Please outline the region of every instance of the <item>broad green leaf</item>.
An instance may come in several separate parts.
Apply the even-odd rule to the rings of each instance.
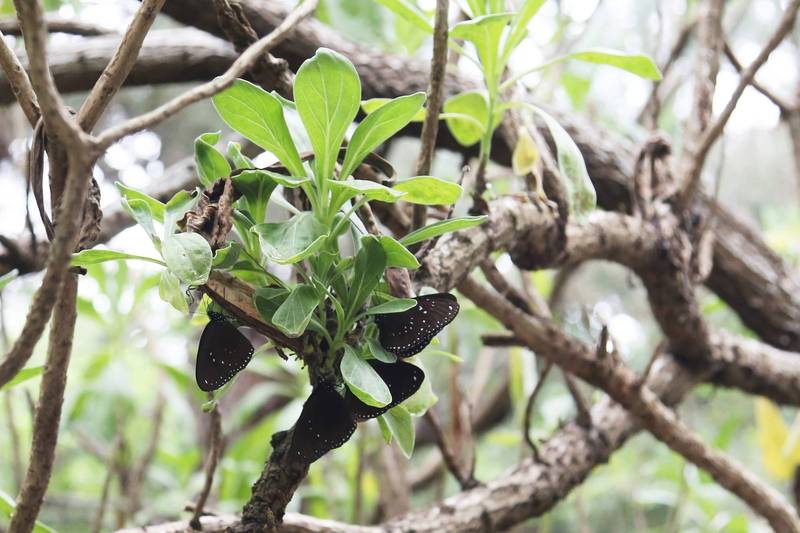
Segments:
[[[186,191],[179,191],[165,204],[164,225],[164,238],[165,240],[175,231],[177,222],[181,219],[186,212],[193,209],[199,199],[199,194],[193,195]]]
[[[189,308],[185,293],[181,288],[179,279],[169,271],[166,270],[161,273],[158,292],[161,299],[177,310],[182,313],[189,313]]]
[[[235,188],[243,195],[245,207],[250,213],[255,221],[263,222],[266,216],[268,203],[275,188],[279,185],[290,188],[297,187],[310,180],[306,178],[295,178],[267,170],[251,169],[237,173],[232,179]]]
[[[648,80],[660,80],[662,76],[659,69],[651,58],[642,54],[632,54],[610,49],[603,49],[597,48],[571,53],[558,60],[576,59],[587,62],[612,66],[626,71]]]
[[[360,400],[368,405],[378,407],[384,406],[390,403],[392,398],[389,388],[372,366],[362,359],[351,346],[345,344],[344,353],[340,365],[342,376],[352,393]]]
[[[183,282],[190,286],[206,284],[211,267],[212,253],[209,244],[203,237],[196,233],[179,233],[169,237],[164,243],[163,256],[169,270]]]
[[[398,191],[375,182],[367,180],[329,180],[329,184],[332,194],[331,203],[332,209],[338,209],[348,200],[360,194],[371,200],[376,200],[391,203],[404,196],[404,192]]]
[[[378,110],[393,100],[389,98],[372,98],[361,102],[361,106],[364,113],[368,115]],[[414,115],[411,120],[411,122],[424,122],[426,114],[425,108],[420,108]]]
[[[387,363],[393,363],[397,361],[397,357],[383,348],[379,341],[373,338],[367,338],[367,344],[369,351],[375,359]]]
[[[413,420],[410,414],[402,405],[398,405],[386,412],[383,416],[392,434],[406,458],[410,458],[413,452],[415,441],[415,428]]]
[[[560,172],[564,179],[564,183],[570,200],[570,211],[579,217],[593,210],[596,205],[596,192],[587,171],[583,157],[578,147],[561,125],[550,115],[536,106],[529,107],[543,119],[549,130],[557,149],[557,157]]]
[[[417,7],[415,3],[407,0],[376,0],[381,4],[389,9],[397,15],[420,29],[429,33],[433,33],[433,25],[429,18]]]
[[[240,143],[232,141],[228,143],[227,150],[227,156],[233,162],[235,169],[245,169],[254,167],[253,161],[242,153]]]
[[[18,277],[18,269],[14,269],[0,276],[0,292],[12,281]]]
[[[319,302],[319,297],[315,289],[308,285],[302,284],[294,287],[286,299],[277,309],[272,318],[272,324],[283,332],[288,336],[293,338],[301,335],[305,330]]]
[[[286,289],[273,287],[263,287],[256,290],[254,294],[254,304],[261,317],[268,323],[272,322],[274,314],[288,296],[290,292]]]
[[[115,251],[95,248],[96,249],[87,249],[77,253],[73,254],[70,263],[71,265],[84,267],[110,261],[139,260],[154,263],[166,267],[165,263],[158,259]]]
[[[520,43],[527,33],[527,26],[531,19],[535,16],[546,0],[525,0],[521,8],[514,17],[509,37],[505,46],[504,57],[508,58],[513,50]]]
[[[0,387],[0,391],[6,390],[41,375],[44,369],[43,365],[34,367],[29,367],[21,369],[11,380],[7,382],[4,386]]]
[[[396,267],[413,269],[417,268],[421,265],[414,255],[403,245],[392,237],[383,235],[379,239],[386,255],[386,267]]]
[[[229,176],[231,172],[231,168],[224,155],[217,150],[214,146],[219,140],[220,136],[220,132],[201,134],[194,142],[195,160],[201,184],[205,187],[209,186],[215,181],[220,178]]]
[[[353,316],[355,311],[364,304],[379,281],[385,269],[386,263],[386,256],[382,246],[375,236],[367,236],[361,239],[361,246],[355,257],[353,268],[353,277],[347,297],[349,297],[348,316]]]
[[[347,129],[354,119],[358,111],[361,98],[361,84],[357,73],[351,62],[340,54],[326,48],[319,48],[314,56],[304,62],[298,70],[295,78],[294,91],[296,106],[308,134],[315,153],[315,173],[319,181],[332,177],[337,156]]]
[[[149,206],[153,219],[159,222],[164,222],[165,204],[158,200],[144,193],[128,187],[118,181],[115,184],[122,197],[130,202],[132,200],[140,200],[145,202]]]
[[[497,13],[482,16],[456,24],[450,32],[450,37],[457,39],[462,39],[473,43],[477,51],[484,73],[487,85],[492,86],[497,82],[504,67],[500,62],[498,55],[500,42],[506,25],[514,15],[510,13]]]
[[[329,228],[324,224],[318,221],[311,212],[304,212],[284,222],[259,224],[250,229],[258,235],[264,254],[273,261],[280,264],[293,264],[316,252],[322,245],[328,234]]]
[[[455,203],[460,197],[463,191],[462,187],[455,183],[430,176],[417,176],[399,182],[392,188],[407,193],[402,200],[410,203],[424,205],[449,205]]]
[[[471,146],[480,140],[488,124],[488,103],[484,94],[478,91],[468,91],[449,98],[443,105],[443,112],[448,115],[463,115],[473,120],[468,120],[454,116],[447,116],[446,121],[448,128],[458,142],[464,146]]]
[[[473,227],[481,224],[489,218],[484,214],[479,216],[468,216],[449,219],[440,221],[429,225],[410,233],[401,239],[400,243],[407,246],[413,244],[447,233]]]
[[[213,268],[221,270],[231,269],[237,262],[242,249],[240,244],[236,242],[230,242],[222,248],[217,249],[214,253],[212,264]]]
[[[400,298],[383,303],[369,308],[366,312],[367,315],[383,314],[398,313],[406,311],[416,306],[418,302],[414,299],[408,298]]]
[[[237,79],[231,87],[213,97],[213,103],[220,117],[233,129],[264,149],[274,154],[289,170],[294,175],[304,177],[305,173],[300,158],[286,124],[281,103],[277,98],[259,87],[245,80]]]
[[[410,397],[400,404],[413,416],[422,416],[439,400],[432,389],[432,379],[424,379],[419,389]],[[404,360],[421,368],[425,371],[425,368],[418,355]]]
[[[410,95],[397,97],[367,116],[358,126],[354,132],[348,145],[340,176],[345,178],[351,174],[363,160],[366,155],[391,137],[408,124],[422,108],[426,97],[424,92],[418,92]]]
[[[518,131],[518,139],[512,155],[512,168],[515,175],[520,176],[524,176],[532,172],[539,159],[539,152],[535,142],[526,128],[520,127]]]
[[[154,217],[151,210],[151,204],[141,199],[134,198],[130,199],[122,198],[121,203],[123,207],[131,216],[138,225],[142,227],[158,250],[160,251],[161,247],[161,240],[156,231],[153,221]],[[163,205],[162,207],[162,219],[163,217]]]
[[[392,434],[387,422],[386,421],[384,416],[380,416],[376,418],[379,425],[383,439],[386,444],[390,444],[392,440]]]
[[[476,18],[487,14],[486,7],[486,0],[466,0],[468,8],[469,14],[472,18]]]

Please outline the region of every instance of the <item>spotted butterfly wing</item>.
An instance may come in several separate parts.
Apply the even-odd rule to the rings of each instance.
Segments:
[[[380,314],[375,316],[375,322],[378,327],[380,344],[388,351],[400,357],[409,357],[423,350],[440,331],[455,318],[459,310],[459,305],[455,297],[448,293],[437,293],[416,297],[417,305],[409,310],[400,313]]]
[[[289,453],[292,457],[296,457],[309,464],[314,462],[330,450],[342,446],[351,436],[356,428],[356,423],[344,398],[337,392],[332,384],[328,382],[321,382],[315,387],[304,405],[299,418],[294,427]]]
[[[200,338],[196,362],[196,381],[200,389],[207,392],[218,389],[233,378],[238,372],[245,368],[250,361],[254,352],[253,345],[243,334],[220,313],[209,312],[210,321],[206,326]]]
[[[392,399],[388,405],[381,407],[373,407],[362,402],[348,389],[346,393],[347,402],[354,418],[359,421],[365,420],[379,416],[407,399],[419,389],[425,377],[424,371],[417,366],[401,361],[387,363],[376,360],[367,361],[386,383],[390,391]]]

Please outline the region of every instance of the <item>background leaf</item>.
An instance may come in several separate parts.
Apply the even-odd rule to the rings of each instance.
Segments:
[[[460,197],[463,191],[461,186],[455,183],[430,176],[417,176],[398,182],[394,187],[395,190],[401,191],[407,194],[401,198],[403,201],[415,204],[426,205],[450,205],[456,202]]]
[[[481,224],[489,218],[484,214],[479,216],[473,216],[459,217],[440,221],[429,225],[408,234],[401,239],[400,243],[407,246],[413,244],[447,233],[476,226]]]

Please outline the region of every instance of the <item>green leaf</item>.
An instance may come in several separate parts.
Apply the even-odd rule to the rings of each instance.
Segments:
[[[190,286],[206,284],[211,269],[212,257],[211,249],[207,241],[197,233],[180,233],[170,236],[164,243],[163,256],[169,270],[183,282]]]
[[[361,106],[364,113],[368,115],[380,109],[393,100],[389,98],[372,98],[361,102]],[[426,114],[425,108],[420,108],[413,116],[410,122],[424,122]]]
[[[438,398],[432,390],[432,379],[424,379],[418,390],[401,404],[412,416],[421,416],[437,402]],[[419,367],[425,371],[425,368],[418,356],[405,359],[406,361]]]
[[[575,59],[587,62],[612,66],[631,73],[648,80],[660,80],[662,77],[660,70],[651,58],[642,54],[630,54],[616,50],[596,48],[572,53],[558,59],[560,61],[571,59]]]
[[[403,406],[399,405],[386,412],[383,416],[392,434],[406,458],[410,458],[413,452],[415,441],[415,428],[413,420],[409,412]]]
[[[72,255],[70,263],[71,265],[84,267],[110,261],[138,260],[145,261],[165,266],[167,265],[160,260],[153,258],[120,252],[112,250],[98,249],[86,249]]]
[[[411,95],[397,97],[367,116],[356,128],[347,147],[345,158],[342,164],[341,177],[347,177],[357,168],[367,154],[386,141],[409,123],[422,108],[426,97],[424,92],[418,92]]]
[[[256,290],[254,294],[254,304],[261,317],[267,322],[271,323],[275,313],[289,295],[289,291],[287,289],[272,287],[263,287]]]
[[[495,86],[505,65],[500,64],[498,53],[500,41],[507,23],[514,17],[512,13],[499,13],[482,16],[456,24],[450,32],[450,37],[457,39],[462,39],[473,43],[477,51],[484,73],[487,85]]]
[[[380,361],[387,363],[393,363],[397,361],[397,357],[383,348],[379,341],[373,338],[367,338],[367,344],[369,351],[374,358]]]
[[[416,306],[418,302],[414,299],[408,298],[399,298],[401,299],[396,299],[371,307],[366,311],[366,315],[368,315],[398,313],[406,311]]]
[[[530,108],[542,118],[549,130],[557,149],[557,156],[560,173],[563,177],[566,190],[570,201],[569,206],[571,212],[580,217],[594,209],[596,205],[596,192],[587,171],[583,157],[578,147],[561,125],[551,116],[540,108],[531,105]]]
[[[164,222],[165,204],[158,200],[144,193],[128,187],[118,181],[115,184],[121,195],[125,199],[129,201],[136,200],[140,200],[146,203],[149,207],[151,213],[154,220],[160,222]]]
[[[344,353],[340,365],[342,376],[352,393],[360,400],[369,406],[381,407],[391,403],[392,397],[389,388],[372,366],[362,359],[351,346],[345,344]]]
[[[215,181],[220,178],[229,176],[231,172],[231,168],[224,155],[217,150],[214,146],[219,140],[220,136],[220,132],[206,133],[196,138],[194,143],[195,161],[200,179],[201,184],[205,187],[209,186]]]
[[[277,98],[259,87],[245,80],[237,79],[231,87],[213,97],[213,103],[220,117],[233,129],[264,149],[274,154],[289,170],[294,175],[301,176],[306,175],[300,158],[286,124],[281,103]]]
[[[21,369],[11,380],[7,382],[4,386],[0,387],[0,391],[6,390],[38,376],[42,374],[45,366],[38,366],[34,367],[29,367]]]
[[[164,223],[164,237],[165,241],[175,230],[177,221],[181,219],[186,212],[193,209],[199,199],[199,194],[193,195],[186,191],[179,191],[169,200],[165,206]]]
[[[379,281],[385,269],[386,261],[386,256],[380,243],[375,236],[364,236],[361,241],[361,246],[355,257],[353,268],[353,279],[347,297],[349,298],[348,315],[352,317],[354,312],[364,304]]]
[[[304,212],[293,217],[289,221],[274,223],[263,223],[255,226],[250,230],[258,235],[264,254],[273,261],[280,264],[293,264],[316,252],[322,245],[327,237],[328,227],[317,220],[311,212]]]
[[[237,262],[242,248],[240,244],[236,242],[229,242],[225,247],[217,249],[214,253],[212,264],[213,268],[221,270],[231,269]]]
[[[272,318],[272,324],[283,332],[289,337],[298,337],[304,332],[319,302],[319,297],[316,291],[312,286],[302,284],[294,287],[286,299],[277,309]]]
[[[433,33],[433,25],[429,18],[419,9],[415,3],[407,0],[376,0],[381,4],[389,9],[397,15],[420,29],[429,33]]]
[[[18,277],[18,269],[14,269],[0,276],[0,292],[12,281]]]
[[[319,181],[332,177],[337,156],[347,129],[354,119],[358,111],[361,97],[361,84],[357,73],[351,62],[343,56],[326,48],[320,48],[313,57],[305,61],[298,70],[295,78],[294,91],[296,106],[311,141],[315,155],[315,173]]]
[[[142,227],[153,243],[160,252],[161,245],[161,239],[157,234],[153,222],[154,217],[151,210],[151,204],[141,199],[134,198],[130,199],[122,198],[121,203],[123,207],[131,216],[138,225]],[[162,221],[163,219],[163,205],[162,207]]]
[[[407,193],[401,200],[411,203],[423,205],[449,205],[455,203],[460,197],[463,191],[462,187],[455,183],[430,176],[417,176],[397,183],[394,187],[395,190],[401,191]]]
[[[404,246],[392,237],[383,235],[379,239],[386,255],[386,267],[393,267],[406,268],[413,269],[418,268],[420,264],[416,257]]]
[[[296,187],[310,180],[306,178],[294,178],[266,170],[256,169],[250,169],[238,173],[231,178],[235,187],[244,197],[243,206],[252,216],[255,221],[263,222],[266,216],[268,203],[275,188],[279,185],[290,188]]]
[[[485,0],[466,0],[469,11],[470,18],[475,18],[487,14]]]
[[[159,285],[159,297],[181,313],[189,313],[189,308],[185,294],[180,285],[180,280],[174,274],[167,270],[161,273]]]
[[[343,181],[333,180],[329,180],[329,185],[332,192],[332,197],[330,203],[332,209],[338,209],[348,200],[360,194],[371,200],[376,200],[384,202],[391,203],[404,196],[404,192],[398,191],[375,182],[367,180],[347,180]]]
[[[244,155],[241,151],[241,144],[232,141],[228,143],[227,150],[227,157],[233,162],[236,169],[243,169],[252,168],[254,165],[251,159]]]
[[[429,225],[410,233],[401,239],[400,243],[407,246],[413,244],[447,233],[473,227],[481,224],[489,218],[484,214],[479,216],[470,216],[454,218],[440,221]]]
[[[514,18],[504,54],[506,58],[510,56],[511,52],[520,43],[527,33],[527,26],[530,21],[544,4],[545,0],[525,0],[521,8]]]
[[[383,439],[386,444],[390,444],[392,440],[392,434],[390,429],[383,415],[376,418],[379,425]]]
[[[446,115],[446,125],[458,143],[464,146],[471,146],[480,140],[488,124],[488,103],[484,94],[478,91],[468,91],[451,97],[443,104],[443,111]],[[461,118],[457,115],[462,115],[467,118]]]

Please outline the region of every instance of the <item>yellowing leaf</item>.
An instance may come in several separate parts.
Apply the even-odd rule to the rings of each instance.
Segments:
[[[790,479],[794,472],[795,468],[800,462],[800,445],[796,445],[793,450],[784,450],[789,431],[783,419],[777,406],[765,398],[756,398],[756,419],[758,443],[761,450],[763,463],[768,473],[776,479],[782,481]]]
[[[525,176],[533,170],[539,158],[539,152],[535,142],[526,128],[520,127],[518,133],[518,140],[514,149],[512,157],[512,166],[514,174],[518,176]]]

